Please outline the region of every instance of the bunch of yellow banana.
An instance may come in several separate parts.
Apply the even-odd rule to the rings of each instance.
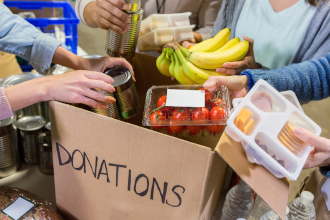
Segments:
[[[248,51],[249,47],[249,42],[245,40],[240,42],[239,38],[235,38],[229,41],[230,33],[231,32],[229,28],[225,28],[212,38],[204,41],[191,47],[188,49],[182,47],[175,42],[170,42],[165,45],[162,55],[158,58],[156,63],[159,70],[163,75],[175,78],[181,84],[187,85],[192,84],[202,84],[207,80],[209,76],[214,76],[225,75],[215,71],[216,68],[222,67],[225,62],[230,62],[242,60]]]

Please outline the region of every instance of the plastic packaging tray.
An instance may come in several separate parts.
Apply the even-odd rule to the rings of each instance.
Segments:
[[[187,12],[185,13],[165,14],[155,14],[151,15],[142,21],[140,31],[141,35],[143,35],[157,28],[177,27],[184,26],[189,26],[190,24],[189,16],[191,15],[191,12]]]
[[[202,103],[202,107],[186,106],[167,106],[165,111],[165,108],[158,108],[162,106],[158,104],[160,98],[167,95],[170,90],[175,90],[180,92],[190,90],[199,90],[204,88],[200,85],[172,85],[170,86],[154,86],[149,89],[146,96],[146,100],[144,109],[143,122],[142,122],[144,126],[158,126],[185,125],[225,125],[227,121],[228,116],[228,112],[230,112],[230,106],[229,93],[228,89],[224,86],[219,87],[219,90],[212,92],[206,91],[194,91],[202,94],[198,97],[203,97]],[[222,114],[221,117],[211,119],[210,115],[215,105],[222,105],[225,114]],[[151,120],[150,117],[152,113],[156,112],[157,109],[164,112],[164,120],[156,121]],[[187,111],[190,113],[181,119],[178,119],[173,116],[173,112],[176,110],[182,111]],[[206,112],[202,112],[197,116],[192,113],[196,112],[203,107],[207,108]],[[214,102],[217,97],[222,99],[223,103],[218,104],[218,102]],[[195,101],[197,97],[193,95],[187,98]],[[168,102],[168,99],[165,100]]]
[[[233,138],[236,142],[242,141],[246,142],[245,151],[253,156],[261,164],[278,178],[287,177],[292,180],[296,180],[298,177],[308,157],[312,148],[311,146],[302,145],[298,150],[293,151],[293,141],[294,137],[289,135],[281,136],[289,133],[286,122],[290,122],[294,126],[301,127],[317,135],[321,135],[321,128],[301,111],[301,109],[295,106],[291,101],[299,103],[295,96],[289,91],[281,95],[276,89],[263,80],[259,80],[237,107],[227,122],[226,133]],[[245,134],[235,125],[234,121],[243,108],[247,109],[252,113],[251,118],[255,120],[252,128]],[[271,98],[272,108],[269,113],[260,109],[251,101],[251,97],[256,95],[264,94]],[[284,136],[285,143],[282,141]]]
[[[174,40],[178,42],[180,42],[186,40],[190,40],[194,38],[193,31],[193,27],[194,29],[195,25],[191,25],[189,26],[179,27],[159,28],[155,29],[152,31],[144,35],[139,37],[138,41],[138,45],[139,51],[143,51],[145,47],[146,48],[147,48],[151,46],[158,46],[166,44],[166,43]],[[147,47],[144,45],[148,45]]]

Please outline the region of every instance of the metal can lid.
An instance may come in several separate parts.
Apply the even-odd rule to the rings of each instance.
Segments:
[[[0,127],[4,127],[10,125],[14,122],[15,118],[14,115],[13,117],[7,118],[0,121]]]
[[[24,74],[19,74],[10,76],[6,78],[1,82],[1,86],[4,87],[9,87],[23,82],[37,78],[44,77],[44,76],[40,74],[30,73],[22,73]]]
[[[42,134],[38,135],[37,139],[37,143],[38,143],[43,146],[48,147],[49,145],[49,148],[52,144],[51,136],[51,132],[43,132],[45,133],[40,133]]]
[[[19,119],[18,120],[15,125],[16,125],[17,128],[23,131],[34,131],[40,129],[45,126],[46,122],[44,118],[40,116],[25,116]]]
[[[46,129],[50,131],[51,131],[51,122],[48,122],[45,126]]]
[[[12,133],[15,129],[14,125],[15,117],[13,116],[14,117],[7,118],[0,121],[0,136],[8,135]]]
[[[141,8],[141,0],[124,0],[124,1],[126,4],[126,9],[123,10],[130,13],[133,13],[137,11]]]
[[[122,92],[128,89],[133,83],[132,75],[129,69],[125,67],[120,67],[116,68],[112,68],[105,71],[104,73],[112,77],[114,81],[112,84],[112,86],[117,90],[114,92]]]

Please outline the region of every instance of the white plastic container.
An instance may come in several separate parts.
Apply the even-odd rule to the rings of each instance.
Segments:
[[[185,13],[165,14],[155,14],[151,15],[145,19],[141,22],[140,32],[140,36],[152,31],[153,30],[159,28],[177,27],[184,26],[189,26],[190,22],[189,18],[191,14],[191,12],[187,12]]]
[[[247,143],[245,151],[250,154],[261,164],[278,178],[286,177],[292,180],[296,180],[298,177],[308,157],[312,148],[311,146],[306,146],[306,144],[300,148],[298,152],[294,153],[288,148],[293,145],[286,146],[280,142],[279,138],[287,122],[289,122],[294,126],[301,127],[319,136],[321,133],[321,128],[307,116],[304,113],[264,80],[259,80],[231,115],[227,122],[226,133],[238,142],[243,141]],[[234,121],[242,109],[243,107],[252,113],[251,118],[254,119],[254,123],[251,129],[245,134],[237,127],[235,126]],[[270,112],[266,112],[260,109],[251,101],[251,97],[257,93],[260,94],[265,94],[271,98],[272,108]],[[260,146],[265,145],[266,147],[266,151]],[[291,139],[286,143],[291,143]],[[259,140],[259,146],[257,143]]]
[[[194,38],[193,31],[193,27],[194,29],[195,25],[189,25],[191,26],[178,27],[158,28],[144,35],[139,37],[138,42],[138,48],[140,52],[147,51],[149,47],[150,48],[163,45],[167,43],[168,42],[175,40],[175,41],[180,42],[186,40],[190,40]]]

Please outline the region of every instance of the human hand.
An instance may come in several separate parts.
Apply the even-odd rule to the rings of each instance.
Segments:
[[[188,41],[184,41],[182,44],[183,47],[188,49],[192,46],[196,44],[197,43],[193,43]]]
[[[86,71],[80,70],[69,73],[58,75],[44,77],[41,79],[45,82],[40,83],[44,86],[47,95],[44,101],[54,100],[69,103],[80,103],[88,105],[93,107],[100,108],[107,108],[107,105],[103,103],[114,103],[116,100],[112,97],[103,95],[103,94],[92,89],[96,88],[104,90],[110,92],[114,92],[115,90],[111,83],[113,83],[113,79],[109,76],[105,74],[98,72]]]
[[[132,75],[134,75],[133,67],[131,65],[126,59],[122,58],[109,57],[91,58],[86,58],[80,57],[80,69],[86,70],[99,72],[103,72],[105,68],[112,68],[116,66],[123,66],[127,68],[131,71]]]
[[[243,71],[246,69],[258,69],[259,67],[255,61],[253,48],[254,40],[244,36],[243,39],[249,41],[249,50],[247,54],[243,60],[239,61],[232,62],[228,62],[224,63],[222,68],[218,68],[216,71],[220,73],[223,73],[229,75],[238,75]]]
[[[110,29],[122,34],[126,32],[129,28],[130,17],[125,13],[121,10],[126,10],[126,3],[122,0],[96,0],[96,4],[95,9],[93,15],[93,19],[94,21],[98,26],[99,27],[103,29]]]
[[[248,92],[248,79],[246,75],[241,75],[239,76],[235,75],[233,76],[210,76],[204,84],[204,88],[207,89],[212,92],[216,90],[218,86],[222,85],[226,86],[229,90],[231,98],[231,99],[245,97]]]
[[[302,128],[296,127],[295,127],[293,131],[294,135],[309,145],[314,147],[309,156],[304,166],[304,170],[305,169],[316,167],[329,166],[330,164],[330,140],[322,137],[320,137]]]

